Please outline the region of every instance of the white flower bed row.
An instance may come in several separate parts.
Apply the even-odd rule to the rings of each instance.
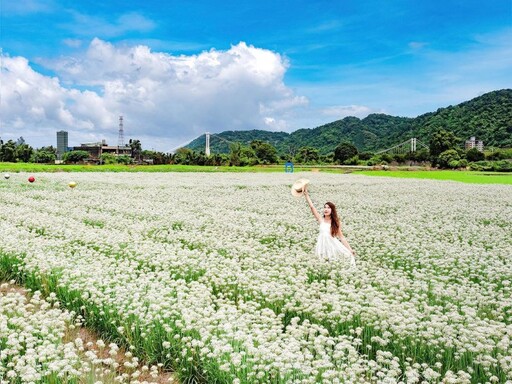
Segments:
[[[0,253],[18,256],[27,285],[43,281],[53,287],[63,304],[82,314],[87,322],[132,347],[140,357],[176,369],[182,378],[194,376],[221,383],[413,382],[502,382],[512,379],[512,301],[511,297],[512,187],[496,185],[472,185],[450,182],[372,178],[348,175],[310,174],[312,196],[319,209],[327,199],[336,203],[342,217],[344,233],[357,253],[357,271],[347,269],[343,262],[331,263],[316,259],[312,252],[318,230],[305,201],[293,199],[288,190],[299,174],[72,174],[78,185],[74,190],[68,188],[69,174],[40,174],[36,183],[29,185],[22,173],[0,183]]]
[[[116,358],[119,348],[114,342],[107,347],[102,340],[84,342],[78,335],[74,314],[61,308],[53,292],[46,299],[41,296],[41,292],[25,293],[9,283],[1,283],[0,288],[0,383],[60,383],[86,382],[109,383],[133,383],[142,382],[136,379],[144,375],[156,378],[158,374],[158,366],[139,368],[138,358],[125,358],[123,372],[118,371],[119,364]]]
[[[37,382],[46,376],[63,377],[80,377],[81,362],[73,342],[66,343],[62,342],[67,325],[73,323],[70,313],[56,308],[41,298],[39,291],[28,301],[22,293],[7,291],[7,284],[3,284],[0,293],[0,375],[2,382],[12,382],[18,379],[22,382]]]

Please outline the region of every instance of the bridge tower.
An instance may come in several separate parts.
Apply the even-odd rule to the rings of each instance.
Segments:
[[[411,145],[410,152],[414,152],[416,151],[417,143],[417,139],[415,138],[411,138]]]
[[[210,134],[211,133],[207,132],[205,134],[206,139],[205,154],[206,156],[210,156]]]

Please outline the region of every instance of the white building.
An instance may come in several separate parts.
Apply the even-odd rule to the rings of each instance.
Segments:
[[[484,148],[483,141],[479,140],[475,140],[477,139],[474,137],[470,137],[470,139],[465,141],[465,149],[468,150],[474,148],[476,148],[478,151],[483,152]]]
[[[64,153],[68,151],[68,132],[66,131],[57,131],[57,160],[61,160]]]

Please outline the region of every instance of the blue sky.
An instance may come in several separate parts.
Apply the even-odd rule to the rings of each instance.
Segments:
[[[311,128],[351,115],[362,118],[372,112],[411,117],[471,99],[489,91],[512,87],[512,0],[478,1],[331,1],[144,1],[81,2],[58,0],[1,1],[1,44],[2,52],[0,136],[3,140],[23,136],[32,146],[55,145],[55,131],[62,129],[69,131],[70,145],[106,139],[110,144],[117,144],[118,117],[123,114],[125,137],[141,139],[144,148],[168,151],[207,131],[254,129],[293,131],[300,128]]]

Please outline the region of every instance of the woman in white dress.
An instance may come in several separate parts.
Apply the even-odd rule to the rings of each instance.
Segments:
[[[351,266],[355,266],[355,253],[345,238],[341,230],[340,220],[337,214],[335,205],[331,202],[324,203],[323,215],[320,214],[313,204],[307,192],[307,183],[304,187],[303,193],[310,208],[319,225],[319,233],[315,250],[316,255],[321,258],[331,260],[345,260],[349,262]]]

